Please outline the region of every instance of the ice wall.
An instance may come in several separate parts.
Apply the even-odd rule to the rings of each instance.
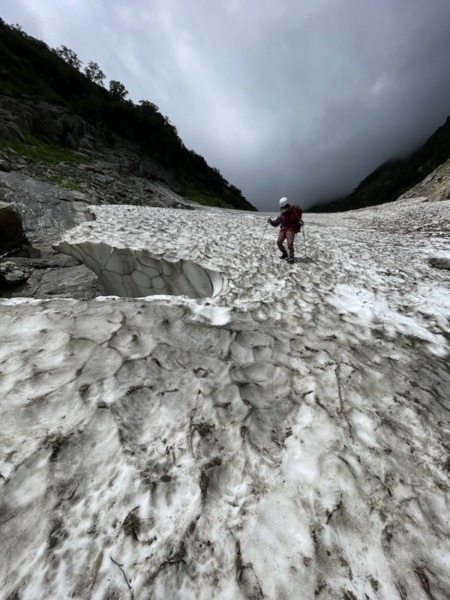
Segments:
[[[203,267],[195,262],[188,260],[166,260],[153,255],[145,250],[112,247],[105,243],[86,242],[76,243],[63,242],[58,245],[59,250],[80,260],[97,275],[101,283],[105,295],[114,295],[122,297],[142,297],[154,295],[182,295],[192,298],[203,298],[214,297],[221,293],[225,284],[225,279],[219,272]]]

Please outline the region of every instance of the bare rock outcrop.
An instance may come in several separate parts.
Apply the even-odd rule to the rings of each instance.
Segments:
[[[30,100],[17,100],[0,94],[0,139],[24,142],[28,136],[42,137],[62,147],[79,151],[90,164],[85,169],[84,176],[90,171],[98,174],[98,182],[103,190],[111,194],[111,185],[106,191],[104,183],[112,183],[112,180],[102,182],[102,171],[107,171],[107,176],[116,179],[134,177],[151,184],[152,182],[164,185],[176,194],[181,193],[181,187],[175,178],[150,159],[142,157],[139,146],[128,140],[126,141],[110,133],[107,136],[102,125],[92,125],[84,119],[62,107],[45,102],[34,102]],[[13,155],[6,156],[0,153],[0,171],[26,168],[27,173],[44,179],[50,167],[49,165],[35,164],[31,161],[24,161]],[[86,177],[69,177],[69,183],[78,184],[80,179],[82,183]],[[112,202],[103,194],[102,200],[106,203]],[[72,165],[74,169],[83,165]],[[183,205],[181,197],[178,204]],[[149,192],[153,192],[150,185]],[[123,202],[123,198],[118,201]]]
[[[26,135],[33,134],[43,135],[47,138],[59,144],[78,146],[85,135],[94,133],[95,128],[89,125],[80,117],[72,114],[62,107],[57,106],[44,102],[35,102],[27,100],[18,100],[5,96],[0,96],[0,138],[13,139],[23,141]]]
[[[403,194],[400,199],[419,197],[425,197],[430,201],[440,201],[450,199],[450,159],[449,159],[424,178],[422,181]]]
[[[35,244],[51,244],[52,239],[63,231],[76,225],[90,218],[87,213],[87,206],[96,203],[93,199],[82,193],[44,182],[17,172],[0,173],[0,193],[4,200],[14,207],[16,213],[20,213],[28,239]]]
[[[94,201],[83,194],[40,181],[16,172],[0,173],[0,197],[9,202],[0,202],[0,231],[1,249],[6,259],[0,263],[0,297],[32,297],[37,298],[68,297],[80,299],[88,299],[99,295],[100,289],[97,277],[85,266],[76,260],[56,253],[51,244],[62,232],[88,219],[87,206]]]

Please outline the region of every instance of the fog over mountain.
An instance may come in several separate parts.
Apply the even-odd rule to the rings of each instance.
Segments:
[[[185,144],[203,156],[260,209],[274,209],[280,196],[285,194],[307,207],[316,202],[348,193],[372,170],[387,159],[407,153],[422,143],[450,114],[450,72],[448,68],[450,7],[448,0],[384,0],[362,3],[358,0],[306,0],[302,3],[262,0],[235,0],[217,4],[204,0],[134,0],[126,4],[117,0],[40,0],[4,0],[0,15],[8,23],[19,23],[24,30],[55,48],[63,44],[75,50],[82,61],[96,61],[107,75],[124,83],[134,103],[144,98],[157,104],[177,128]]]

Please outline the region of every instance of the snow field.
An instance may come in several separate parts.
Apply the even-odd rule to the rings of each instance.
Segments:
[[[234,599],[243,598],[447,599],[450,590],[449,457],[449,272],[431,267],[426,258],[450,252],[444,226],[431,238],[427,223],[440,223],[433,205],[422,232],[411,234],[417,209],[425,213],[430,205],[411,202],[343,215],[306,215],[307,257],[302,238],[297,238],[297,262],[291,267],[278,260],[272,229],[259,247],[266,216],[149,209],[123,207],[95,207],[97,219],[66,234],[63,247],[89,259],[99,274],[114,247],[179,265],[186,260],[217,273],[228,283],[215,296],[196,298],[158,294],[145,298],[103,298],[85,303],[71,300],[1,301],[0,388],[0,589],[5,598],[113,598]],[[448,203],[440,203],[442,214],[448,214]]]

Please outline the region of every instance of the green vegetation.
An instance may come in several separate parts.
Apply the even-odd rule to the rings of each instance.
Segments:
[[[0,83],[3,93],[12,97],[26,100],[43,101],[62,106],[102,130],[104,139],[113,143],[116,134],[133,141],[139,145],[142,158],[148,157],[157,163],[187,189],[194,189],[201,197],[216,198],[235,208],[246,210],[256,210],[243,196],[240,190],[228,183],[217,169],[211,168],[203,157],[185,147],[179,136],[176,128],[167,117],[161,114],[157,106],[148,100],[142,100],[137,104],[125,99],[127,91],[121,82],[110,81],[108,90],[103,87],[104,74],[95,62],[89,62],[85,72],[81,72],[82,64],[74,52],[64,46],[58,49],[50,49],[45,43],[30,36],[17,27],[8,25],[0,19]]]
[[[191,201],[201,205],[214,207],[213,206],[230,209],[234,207],[225,202],[220,198],[214,196],[210,196],[197,191],[194,187],[189,187],[185,192],[186,197]]]
[[[0,140],[0,147],[13,150],[16,155],[29,159],[34,162],[40,162],[53,165],[62,162],[73,164],[83,164],[90,161],[88,158],[67,148],[61,147],[50,142],[39,139],[28,134],[23,142],[16,140]]]
[[[28,134],[23,142],[16,140],[0,140],[0,147],[13,152],[18,156],[39,164],[50,165],[57,165],[63,162],[67,164],[75,165],[84,164],[89,162],[89,158],[75,151],[57,145],[51,142],[42,140]],[[62,174],[49,171],[49,172],[40,175],[40,179],[45,182],[65,187],[73,191],[84,192],[83,188],[78,184],[69,180]]]
[[[444,125],[439,128],[427,141],[423,146],[407,158],[391,161],[382,165],[360,183],[356,189],[347,197],[338,199],[324,206],[318,206],[313,209],[322,212],[334,212],[355,209],[394,201],[402,194],[421,181],[429,174],[448,160],[450,153],[450,116]]]
[[[57,185],[61,187],[64,187],[73,191],[80,192],[85,192],[82,186],[78,184],[68,180],[63,176],[58,175],[49,173],[40,177],[43,181],[52,184]]]

